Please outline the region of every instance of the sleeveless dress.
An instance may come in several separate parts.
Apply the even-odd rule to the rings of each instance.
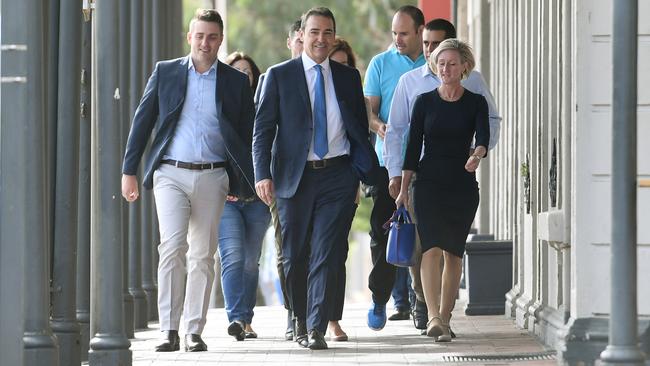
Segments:
[[[488,147],[490,137],[487,102],[483,96],[465,89],[458,101],[450,102],[441,99],[437,88],[433,91],[420,95],[414,104],[404,162],[402,169],[416,171],[413,202],[423,252],[434,247],[438,247],[459,257],[464,255],[465,243],[479,203],[478,184],[474,173],[467,172],[464,167],[468,159],[472,141],[475,138],[475,146]],[[424,142],[424,152],[420,160],[422,152]]]

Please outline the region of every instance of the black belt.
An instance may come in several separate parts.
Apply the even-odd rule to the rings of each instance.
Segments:
[[[167,164],[175,166],[179,168],[187,169],[192,170],[202,170],[209,169],[222,168],[226,166],[225,162],[203,163],[198,164],[179,161],[173,160],[161,160],[161,164]]]
[[[336,166],[349,161],[349,155],[342,155],[328,159],[309,161],[307,161],[306,167],[312,169],[321,169]]]

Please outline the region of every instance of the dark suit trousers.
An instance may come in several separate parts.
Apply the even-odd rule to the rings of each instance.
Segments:
[[[349,231],[349,220],[359,180],[348,162],[339,165],[322,169],[305,169],[296,192],[293,197],[287,199],[277,198],[278,211],[282,228],[284,267],[289,297],[292,302],[292,308],[296,317],[306,319],[308,331],[315,329],[325,334],[330,310],[334,303],[334,296],[338,270]],[[303,268],[308,267],[308,274],[305,279]],[[307,297],[297,295],[306,292]],[[311,252],[307,249],[311,243]]]
[[[338,261],[336,273],[336,279],[334,289],[333,287],[334,305],[330,308],[330,312],[328,319],[332,321],[338,321],[342,319],[343,308],[344,306],[346,283],[346,269],[345,265],[348,255],[349,243],[347,234],[344,239],[344,249],[339,252],[337,258]],[[357,206],[357,203],[352,203],[352,209],[347,221],[345,231],[349,233]]]
[[[371,229],[370,235],[371,237],[371,255],[373,263],[373,267],[369,276],[369,288],[372,293],[373,302],[380,304],[384,304],[388,302],[395,281],[396,267],[386,262],[386,249],[388,237],[387,231],[382,227],[386,221],[388,221],[396,208],[394,199],[389,195],[388,188],[388,173],[386,168],[380,168],[381,175],[377,185],[373,186],[372,192],[373,206],[370,219]]]

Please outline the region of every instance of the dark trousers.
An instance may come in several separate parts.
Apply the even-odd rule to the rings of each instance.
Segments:
[[[335,293],[337,274],[349,229],[348,220],[358,185],[358,180],[354,171],[348,162],[323,169],[306,168],[294,196],[290,198],[276,198],[282,231],[282,251],[287,289],[295,317],[307,320],[307,330],[316,329],[323,333],[326,331],[330,308],[334,305],[334,296],[326,296]],[[297,295],[307,292],[306,303],[304,297]],[[305,267],[308,274],[305,279],[304,272]],[[311,252],[307,249],[311,243]]]
[[[382,304],[386,304],[389,300],[395,279],[396,267],[386,262],[386,248],[388,236],[387,230],[382,227],[390,218],[396,208],[395,201],[388,193],[388,171],[383,167],[381,177],[377,185],[373,186],[371,196],[373,200],[373,207],[370,218],[371,254],[373,266],[369,276],[369,288],[372,293],[372,298],[375,303]]]
[[[349,243],[347,234],[344,239],[343,248],[337,257],[338,262],[336,274],[335,287],[333,290],[334,304],[330,309],[330,313],[328,319],[332,321],[338,321],[342,319],[343,308],[344,306],[346,283],[346,269],[345,265],[348,255]],[[347,221],[347,225],[344,232],[349,233],[357,206],[358,205],[352,202],[352,208]]]

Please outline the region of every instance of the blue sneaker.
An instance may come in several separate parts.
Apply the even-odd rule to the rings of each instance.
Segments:
[[[368,311],[367,323],[370,329],[377,331],[383,329],[386,323],[387,318],[386,313],[386,304],[378,304],[373,302],[372,306]]]

